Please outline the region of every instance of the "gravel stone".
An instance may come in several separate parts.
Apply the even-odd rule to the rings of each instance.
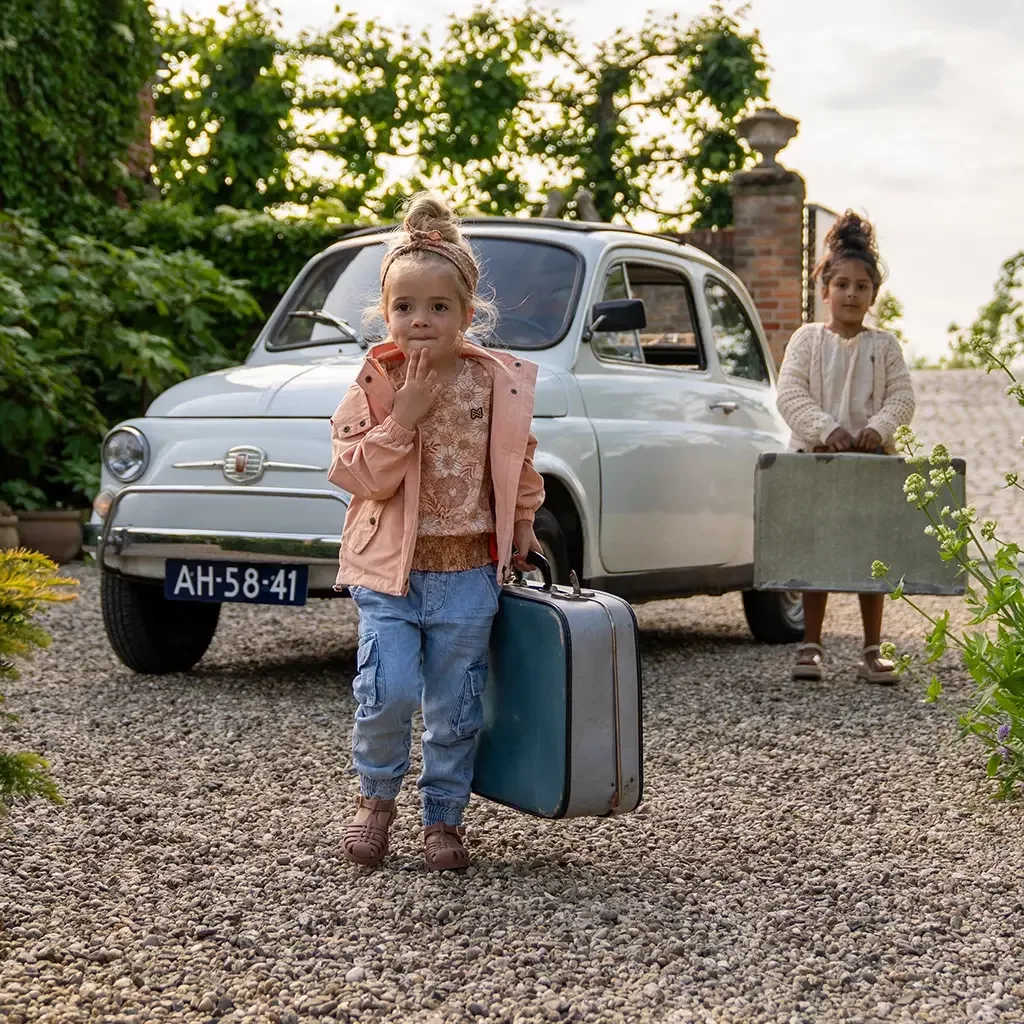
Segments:
[[[577,1020],[597,1024],[763,1024],[1011,1021],[1023,1019],[1018,937],[1024,930],[1024,819],[1019,805],[990,802],[979,749],[958,742],[955,716],[928,704],[909,680],[887,690],[858,685],[854,677],[860,640],[855,599],[830,602],[825,682],[796,684],[787,678],[792,649],[760,647],[749,639],[736,595],[638,607],[645,676],[646,813],[611,819],[545,822],[475,799],[467,814],[476,874],[438,877],[424,868],[414,785],[403,791],[388,866],[369,873],[346,862],[339,845],[358,787],[348,768],[357,625],[351,604],[340,599],[296,609],[225,607],[212,650],[191,674],[137,677],[118,664],[103,637],[96,569],[74,564],[68,570],[82,579],[80,600],[45,613],[54,641],[9,688],[8,709],[22,714],[8,745],[46,751],[66,805],[19,805],[0,827],[0,1000],[5,1024],[83,1024],[140,1021],[300,1024],[323,1019],[362,1023]],[[993,376],[937,373],[917,376],[923,440],[966,438],[971,492],[982,517],[1001,514],[1007,536],[1024,539],[1024,503],[1008,501],[999,473],[1015,466],[1024,420]],[[924,628],[910,608],[887,606],[887,634],[920,650]],[[938,664],[953,704],[963,706],[971,694],[963,670],[949,654]],[[930,614],[951,607],[955,626],[966,621],[959,601],[923,600]]]

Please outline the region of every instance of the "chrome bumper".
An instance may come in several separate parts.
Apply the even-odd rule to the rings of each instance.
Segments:
[[[320,536],[274,533],[255,534],[231,531],[182,530],[170,528],[143,528],[115,525],[117,510],[124,498],[133,494],[194,494],[198,496],[247,494],[255,497],[330,500],[336,501],[347,507],[348,497],[338,492],[309,489],[258,487],[202,487],[178,485],[139,485],[125,487],[116,494],[103,524],[86,523],[84,534],[84,546],[103,566],[108,555],[135,558],[193,558],[222,557],[237,561],[264,561],[270,558],[276,561],[337,567],[341,536]]]

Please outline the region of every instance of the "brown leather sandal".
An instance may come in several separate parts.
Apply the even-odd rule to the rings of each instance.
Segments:
[[[466,869],[470,861],[469,855],[462,841],[466,833],[463,827],[438,823],[426,828],[424,834],[425,855],[428,868],[435,871]]]
[[[372,867],[382,862],[387,855],[389,848],[389,829],[397,815],[395,800],[384,800],[364,797],[360,795],[357,800],[356,816],[347,826],[344,834],[343,849],[347,859],[363,866]],[[371,812],[362,820],[358,820],[362,809]]]

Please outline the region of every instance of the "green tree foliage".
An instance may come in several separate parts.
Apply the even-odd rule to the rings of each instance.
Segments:
[[[4,0],[0,5],[0,209],[20,210],[52,225],[75,226],[114,200],[117,190],[132,192],[132,180],[125,159],[139,132],[139,91],[155,71],[157,59],[148,0]]]
[[[1024,353],[1024,307],[1021,300],[1020,293],[1024,280],[1024,250],[1005,260],[995,285],[993,297],[979,312],[973,323],[967,327],[950,324],[950,354],[939,361],[940,368],[954,369],[963,368],[988,369],[995,363],[1008,366],[1017,362]]]
[[[904,305],[900,299],[891,292],[885,291],[880,294],[877,300],[874,312],[874,320],[879,329],[887,331],[895,336],[901,344],[906,345],[908,340],[901,326],[905,311]]]
[[[324,31],[288,42],[257,0],[249,0],[215,20],[184,19],[161,26],[168,70],[159,88],[158,109],[167,132],[157,151],[158,178],[166,195],[208,212],[225,203],[255,210],[286,200],[303,203],[330,196],[352,212],[387,216],[408,192],[427,185],[442,188],[484,213],[501,214],[539,207],[545,189],[587,187],[605,218],[656,212],[668,223],[684,218],[701,227],[730,223],[729,178],[749,157],[733,126],[767,95],[767,66],[759,35],[743,27],[744,7],[732,14],[719,4],[685,27],[674,16],[649,18],[637,34],[622,32],[587,53],[560,19],[529,6],[516,13],[484,3],[465,17],[452,17],[437,45],[375,22],[345,17]],[[660,209],[661,195],[670,182],[688,184],[691,197],[684,210]],[[331,160],[337,172],[312,170]]]
[[[541,85],[533,104],[557,111],[547,124],[539,114],[540,128],[529,135],[529,151],[543,159],[555,184],[586,186],[592,193],[599,213],[606,219],[643,212],[657,213],[667,225],[687,215],[693,227],[726,226],[733,218],[727,180],[746,163],[749,154],[735,132],[735,124],[767,95],[767,64],[757,31],[744,34],[738,18],[719,5],[684,28],[676,16],[650,17],[636,36],[621,31],[587,57],[564,28],[552,29],[548,37],[550,49],[564,63],[559,73]],[[683,211],[660,208],[659,196],[668,181],[687,183],[691,197]]]
[[[255,2],[236,9],[223,31],[213,18],[199,19],[185,15],[180,22],[163,21],[158,28],[165,64],[156,87],[156,110],[166,129],[157,143],[158,182],[168,199],[187,199],[202,210],[224,205],[242,208],[260,208],[294,199],[307,203],[322,187],[290,166],[289,155],[301,148],[302,141],[294,114],[301,53],[277,36],[278,27]]]
[[[32,620],[42,606],[47,603],[66,601],[75,597],[62,588],[77,584],[76,580],[59,577],[54,563],[41,554],[24,550],[0,550],[0,682],[19,678],[16,660],[30,658],[35,650],[48,647],[51,639],[48,633]],[[0,750],[0,817],[5,816],[15,801],[41,797],[58,804],[63,802],[48,772],[49,765],[40,755],[28,752],[11,752]],[[18,722],[17,715],[0,710],[0,728]],[[0,693],[0,709],[5,700],[4,694]]]

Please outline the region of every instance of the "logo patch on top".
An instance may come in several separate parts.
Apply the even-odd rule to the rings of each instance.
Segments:
[[[481,405],[481,407],[471,408],[471,419],[475,420],[483,418],[484,413],[484,409]]]

